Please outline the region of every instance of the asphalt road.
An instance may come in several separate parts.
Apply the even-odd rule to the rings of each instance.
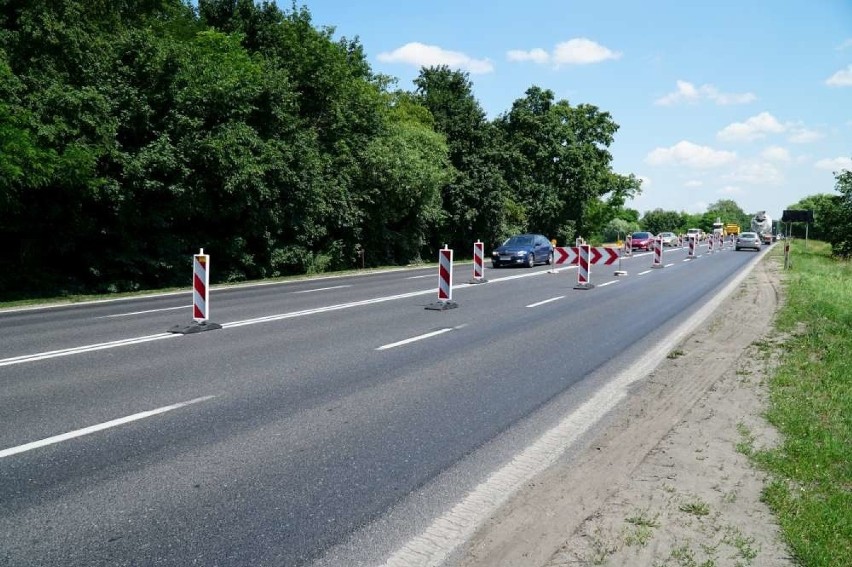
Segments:
[[[685,249],[666,250],[663,269],[651,269],[650,253],[623,260],[626,276],[614,277],[614,267],[591,267],[592,290],[576,290],[575,268],[486,269],[487,284],[470,285],[472,266],[456,265],[453,296],[459,308],[436,312],[423,307],[437,299],[436,269],[415,269],[213,290],[210,318],[225,328],[188,336],[165,331],[190,319],[190,293],[0,313],[0,565],[32,566],[377,564],[386,558],[574,407],[599,385],[590,378],[605,369],[623,368],[701,306],[758,254],[728,250],[709,255],[703,247],[699,258],[687,261]]]

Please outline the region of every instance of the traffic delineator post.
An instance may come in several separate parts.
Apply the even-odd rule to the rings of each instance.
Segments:
[[[587,244],[579,244],[578,247],[578,283],[574,287],[574,289],[590,289],[594,287],[590,280],[590,263],[591,249],[592,247]]]
[[[488,279],[484,278],[484,270],[483,266],[484,258],[484,245],[481,241],[477,240],[474,244],[473,259],[474,257],[473,272],[473,278],[468,283],[475,284],[487,283]]]
[[[697,239],[693,236],[688,236],[688,254],[687,258],[692,259],[696,258],[696,247]]]
[[[654,252],[653,257],[652,268],[663,268],[662,258],[663,250],[663,241],[661,237],[654,238]]]
[[[210,256],[205,253],[202,247],[198,254],[193,255],[193,288],[192,323],[185,325],[176,325],[169,329],[169,332],[180,334],[189,334],[223,328],[220,324],[209,321],[209,276]]]
[[[438,300],[426,306],[426,310],[437,310],[441,311],[458,307],[457,303],[452,300],[453,251],[446,244],[443,249],[439,250],[439,262],[438,271],[439,275]]]
[[[624,276],[628,275],[626,270],[622,269],[622,258],[628,255],[626,253],[630,245],[629,242],[629,238],[626,238],[622,245],[620,249],[618,260],[618,268],[614,272],[614,276]]]

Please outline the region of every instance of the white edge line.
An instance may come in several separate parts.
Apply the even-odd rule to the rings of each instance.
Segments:
[[[664,267],[670,267],[674,265],[674,263],[668,263],[670,264],[665,264]]]
[[[402,340],[397,342],[384,345],[376,348],[375,350],[379,351],[386,350],[418,341],[439,335],[440,335],[453,330],[452,328],[444,328],[432,332]]]
[[[147,411],[116,419],[96,425],[84,428],[3,450],[0,450],[0,458],[4,458],[10,456],[72,439],[153,416],[211,399],[215,397],[211,395],[197,398],[187,401]]]
[[[346,285],[341,285],[328,287],[311,289],[305,290],[295,291],[291,293],[298,294],[302,294],[323,291],[352,287],[351,283]]]
[[[632,384],[643,379],[660,364],[680,341],[698,328],[741,283],[750,274],[756,263],[752,263],[692,315],[650,349],[644,355],[615,377],[578,408],[501,468],[494,472],[451,509],[436,519],[419,535],[411,539],[391,555],[383,565],[390,567],[436,567],[442,565],[456,548],[472,537],[479,526],[525,484],[556,462],[566,450],[610,411],[626,398]]]
[[[139,337],[110,342],[87,345],[59,350],[0,359],[0,367],[66,356],[136,344],[183,336],[182,335],[170,333],[159,334]]]
[[[559,296],[552,298],[535,303],[527,305],[526,307],[528,308],[532,308],[536,307],[552,302],[557,301],[564,298],[566,296]]]
[[[652,272],[654,270],[648,270],[641,272],[636,275],[642,275],[647,274]]]

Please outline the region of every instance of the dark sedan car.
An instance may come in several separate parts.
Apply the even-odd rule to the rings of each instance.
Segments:
[[[735,244],[735,250],[738,251],[742,249],[747,248],[759,251],[761,248],[761,241],[759,236],[753,232],[743,232],[736,237]]]
[[[649,232],[634,232],[631,236],[631,246],[632,250],[644,250],[651,251],[654,246],[654,235]]]
[[[524,234],[511,237],[492,252],[492,268],[511,265],[521,265],[532,267],[536,264],[541,263],[550,264],[553,252],[552,244],[545,236],[538,234]]]

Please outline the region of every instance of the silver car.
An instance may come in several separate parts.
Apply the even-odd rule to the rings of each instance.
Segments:
[[[759,251],[761,247],[761,242],[759,236],[753,232],[743,232],[738,235],[735,241],[735,250],[738,251],[746,248]]]

